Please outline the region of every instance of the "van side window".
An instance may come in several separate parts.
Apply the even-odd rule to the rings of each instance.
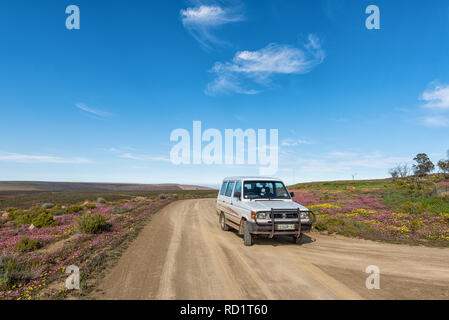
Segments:
[[[239,180],[239,182],[237,182],[234,192],[234,196],[235,198],[235,193],[238,192],[240,192],[241,194],[242,184]]]
[[[234,182],[230,182],[228,185],[226,192],[226,196],[229,197],[231,197],[233,188],[235,183]]]
[[[223,184],[220,191],[220,195],[224,195],[226,190],[227,182],[223,182]]]

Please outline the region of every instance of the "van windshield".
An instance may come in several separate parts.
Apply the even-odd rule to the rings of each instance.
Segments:
[[[245,181],[243,191],[243,195],[244,199],[252,199],[250,200],[259,199],[291,199],[291,198],[285,186],[282,182],[278,181]]]

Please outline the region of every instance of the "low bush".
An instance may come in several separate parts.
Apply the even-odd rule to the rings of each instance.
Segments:
[[[80,212],[84,210],[85,209],[81,206],[75,205],[73,205],[71,206],[66,209],[67,213],[71,213],[71,214]]]
[[[77,218],[79,219],[77,221],[79,231],[84,234],[95,234],[103,232],[107,228],[107,224],[105,218],[100,214],[94,214],[86,213]]]
[[[100,197],[99,197],[96,202],[102,204],[106,204],[106,200],[104,198]]]
[[[66,210],[62,208],[63,207],[59,204],[55,205],[50,211],[50,213],[54,216],[58,216],[62,215],[66,213]]]
[[[16,244],[14,248],[16,252],[20,252],[21,253],[34,251],[40,248],[41,246],[39,240],[35,239],[30,239],[26,237],[24,238],[23,238]]]
[[[50,209],[54,207],[56,205],[52,203],[45,203],[40,206],[45,209]]]
[[[47,212],[44,212],[39,215],[32,220],[32,223],[35,227],[40,228],[52,227],[56,225],[57,223],[54,219],[51,213]]]
[[[90,204],[85,205],[85,208],[91,210],[96,209],[97,205],[93,203],[88,203]]]
[[[342,218],[330,216],[325,217],[319,217],[314,227],[317,231],[326,231],[330,234],[334,234],[334,233],[346,236],[350,236],[354,237],[359,236],[361,232],[369,230],[369,227],[363,222],[356,221],[350,220],[346,220]]]
[[[17,277],[17,272],[20,271],[20,266],[17,262],[13,257],[6,256],[2,256],[1,258],[0,256],[0,290],[8,290],[10,286],[14,283]]]
[[[32,222],[35,217],[33,214],[28,213],[24,212],[21,212],[14,215],[14,219],[15,219],[17,223],[22,224],[32,224]]]
[[[418,202],[409,202],[402,205],[398,208],[400,212],[404,213],[413,214],[419,214],[424,213],[425,208],[424,207],[422,203]]]

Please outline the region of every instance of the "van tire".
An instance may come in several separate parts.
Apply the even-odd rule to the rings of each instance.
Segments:
[[[223,212],[222,214],[221,212],[220,219],[220,226],[223,231],[228,231],[230,230],[229,226],[226,223],[226,219]]]
[[[304,234],[302,232],[299,237],[293,236],[295,237],[291,237],[293,238],[293,243],[298,244],[302,244],[304,238]]]
[[[249,230],[249,222],[245,221],[244,220],[243,227],[243,231],[244,245],[247,246],[252,246],[253,244],[253,238]]]

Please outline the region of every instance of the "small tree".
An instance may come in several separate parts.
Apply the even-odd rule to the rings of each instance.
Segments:
[[[434,164],[433,164],[428,156],[424,153],[419,153],[421,154],[417,154],[417,155],[413,160],[417,162],[413,166],[413,170],[415,175],[419,177],[423,177],[432,172],[435,168]]]
[[[390,170],[389,172],[392,177],[393,180],[395,180],[399,178],[407,178],[410,172],[409,166],[406,164],[398,164],[397,166],[391,169]]]
[[[401,164],[403,165],[398,165],[397,169],[400,177],[402,178],[406,178],[408,177],[410,173],[410,169],[408,165],[409,164]]]
[[[447,152],[448,159],[446,160],[441,160],[438,162],[438,166],[440,170],[444,175],[445,178],[448,178],[449,176],[449,149]]]
[[[399,172],[397,168],[398,167],[394,168],[393,168],[389,170],[389,174],[390,174],[394,182],[395,181],[399,178]]]

